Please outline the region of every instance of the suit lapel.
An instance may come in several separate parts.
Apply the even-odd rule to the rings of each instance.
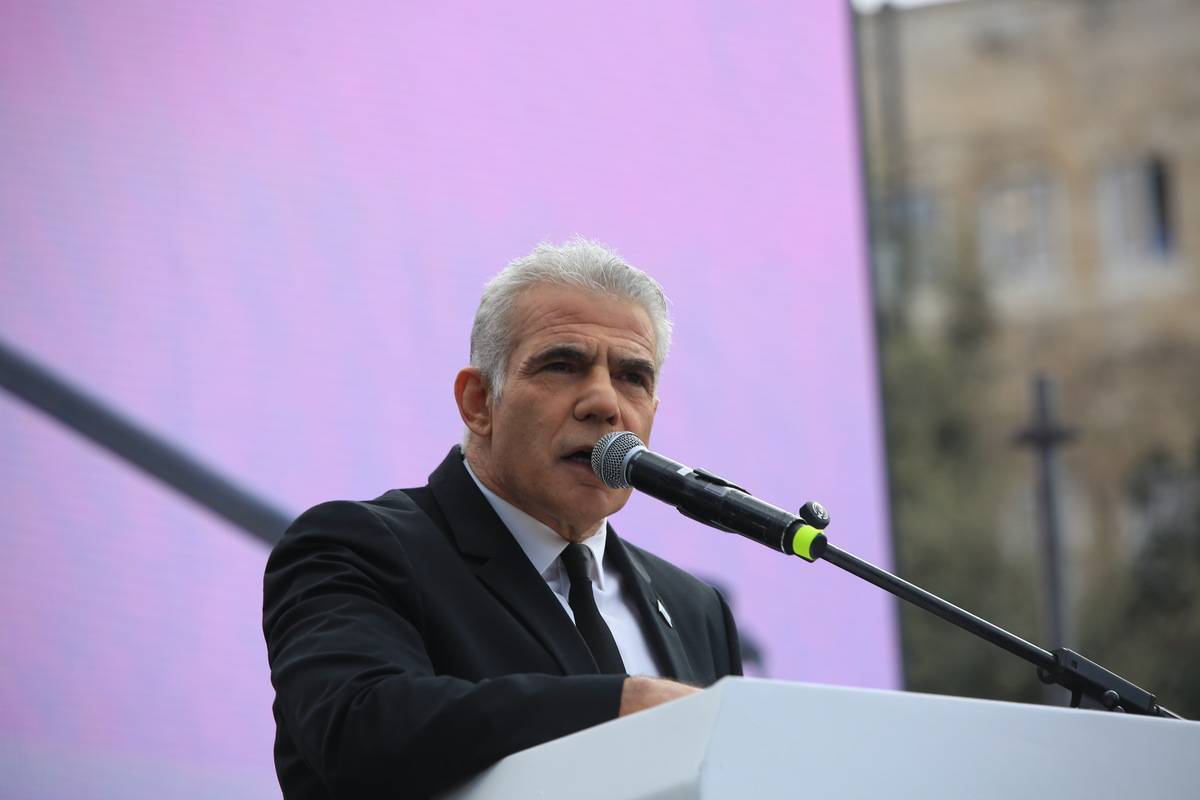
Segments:
[[[610,524],[606,546],[606,554],[610,555],[614,565],[622,575],[622,587],[632,597],[641,621],[641,628],[665,675],[683,682],[695,682],[695,675],[678,633],[669,619],[660,609],[661,599],[655,590],[647,570],[637,553],[618,537]],[[671,610],[664,605],[665,613],[669,614]]]
[[[586,644],[549,587],[496,514],[466,471],[459,448],[455,447],[429,478],[429,486],[449,525],[451,533],[461,553],[476,560],[475,574],[554,657],[567,675],[596,673],[597,669]]]

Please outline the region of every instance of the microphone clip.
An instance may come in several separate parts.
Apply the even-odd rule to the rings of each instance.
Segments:
[[[691,476],[711,486],[723,489],[732,489],[748,495],[750,494],[746,489],[726,479],[700,468],[692,468]],[[688,510],[682,506],[676,506],[677,511],[684,516],[708,526],[729,533],[738,533],[738,531],[732,528]]]

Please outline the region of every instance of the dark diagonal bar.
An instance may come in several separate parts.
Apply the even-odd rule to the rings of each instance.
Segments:
[[[186,496],[199,505],[269,545],[279,539],[292,517],[231,482],[190,454],[153,434],[37,363],[0,341],[0,386],[94,443],[103,447]]]

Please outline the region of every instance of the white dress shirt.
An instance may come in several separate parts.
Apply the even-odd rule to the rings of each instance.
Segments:
[[[582,542],[588,555],[588,572],[598,610],[611,631],[629,675],[661,676],[655,663],[629,597],[622,590],[622,577],[617,570],[604,568],[604,554],[607,536],[607,519],[603,519],[595,533]],[[481,482],[464,458],[467,471],[488,502],[511,533],[531,563],[548,585],[573,624],[574,615],[568,601],[570,584],[566,569],[560,557],[567,544],[556,532],[498,496]]]

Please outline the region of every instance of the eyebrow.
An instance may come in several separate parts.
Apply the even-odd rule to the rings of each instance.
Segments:
[[[563,344],[550,346],[528,358],[522,367],[526,369],[535,368],[549,362],[559,360],[566,361],[577,364],[586,363],[593,357],[591,353],[575,345]],[[615,367],[620,370],[641,372],[653,379],[658,375],[653,361],[644,358],[629,356],[618,358],[615,362]]]
[[[590,359],[589,354],[581,348],[571,345],[560,344],[551,346],[531,356],[525,363],[525,367],[537,366],[553,360],[563,360],[575,363],[584,363]]]
[[[656,370],[654,364],[649,360],[643,358],[633,357],[624,357],[618,359],[616,363],[617,368],[621,370],[637,371],[645,373],[652,377],[656,377]]]

